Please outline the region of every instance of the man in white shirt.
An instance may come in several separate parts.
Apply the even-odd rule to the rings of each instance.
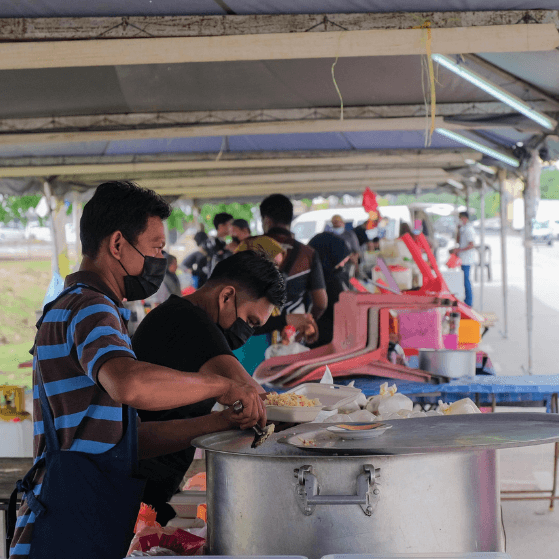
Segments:
[[[471,265],[475,264],[476,259],[475,238],[475,232],[473,227],[469,220],[469,216],[467,212],[460,212],[459,217],[461,224],[459,227],[458,238],[459,248],[454,250],[454,254],[461,258],[462,263],[461,267],[464,273],[465,303],[471,307],[473,300],[472,289],[470,279],[470,271]]]

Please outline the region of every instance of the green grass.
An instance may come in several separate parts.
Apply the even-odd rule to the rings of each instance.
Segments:
[[[32,370],[30,367],[26,368],[18,368],[18,364],[30,361],[33,357],[28,353],[32,345],[32,341],[28,341],[21,343],[0,346],[0,385],[13,385],[24,386],[31,389],[32,379]]]
[[[18,369],[18,363],[29,361],[32,357],[27,353],[33,343],[36,319],[35,312],[40,309],[51,278],[51,260],[25,260],[21,261],[0,261],[0,384],[13,384],[31,387],[31,368]]]

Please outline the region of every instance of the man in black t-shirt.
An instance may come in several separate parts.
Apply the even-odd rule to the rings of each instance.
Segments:
[[[171,296],[167,301],[150,312],[139,326],[133,338],[132,345],[138,359],[183,371],[208,372],[254,385],[264,394],[263,389],[252,379],[231,352],[244,344],[255,328],[266,323],[274,307],[282,307],[285,302],[285,287],[283,278],[273,261],[250,250],[233,255],[217,264],[211,276],[204,286],[191,295],[184,297]],[[176,515],[167,502],[177,490],[194,456],[194,448],[190,447],[182,451],[141,462],[141,471],[148,479],[143,501],[156,509],[159,522],[163,524]],[[204,418],[215,404],[215,400],[207,400],[196,404],[166,411],[138,411],[141,421],[163,421],[185,418]]]

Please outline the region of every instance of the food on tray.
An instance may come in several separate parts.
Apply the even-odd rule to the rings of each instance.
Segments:
[[[367,424],[339,424],[336,426],[343,429],[353,431],[367,430],[371,430],[385,426],[381,423],[369,423]]]
[[[290,393],[279,394],[275,392],[267,393],[265,404],[269,406],[306,407],[312,407],[321,406],[321,402],[318,398],[310,399],[305,396],[300,394]]]
[[[296,437],[302,442],[300,443],[304,446],[316,446],[316,442],[312,439],[305,439],[300,437]]]

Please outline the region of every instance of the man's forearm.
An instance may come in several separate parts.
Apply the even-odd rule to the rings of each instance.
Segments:
[[[139,409],[154,411],[168,409],[172,409],[202,401],[211,398],[216,398],[225,394],[231,384],[229,380],[216,374],[190,373],[177,371],[173,369],[144,362],[136,361],[130,358],[123,357],[109,360],[99,369],[98,378],[101,385],[114,400]]]
[[[138,432],[139,458],[144,459],[151,458],[183,450],[190,446],[193,439],[206,434],[232,429],[233,425],[227,418],[224,413],[220,412],[196,418],[149,422],[142,422],[139,426]]]

